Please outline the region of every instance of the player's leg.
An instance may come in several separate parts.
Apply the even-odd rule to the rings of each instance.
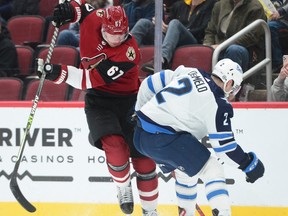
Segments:
[[[108,169],[117,188],[119,204],[122,211],[126,214],[131,214],[133,211],[134,205],[132,189],[130,179],[130,169],[129,158],[130,154],[128,145],[122,136],[118,135],[108,135],[101,138],[102,147],[105,152]]]
[[[179,215],[182,216],[194,216],[195,214],[195,210],[197,195],[197,188],[198,176],[189,177],[188,175],[183,172],[179,170],[175,170],[174,172],[176,181],[175,182],[175,188],[178,205]]]
[[[161,170],[165,173],[178,169],[188,173],[192,176],[196,175],[203,167],[206,163],[210,156],[210,153],[205,146],[204,146],[194,137],[190,133],[168,134],[153,134],[145,132],[142,128],[138,127],[135,130],[134,139],[136,148],[141,152],[147,156],[151,157],[159,166]],[[179,191],[179,198],[181,198],[180,205],[181,208],[187,208],[187,215],[194,216],[195,206],[195,201],[196,197],[193,197],[196,193],[195,180],[189,177],[183,173],[183,176],[179,176],[179,183],[177,188],[176,186],[177,194]],[[183,216],[184,211],[182,211]]]
[[[132,158],[132,162],[134,170],[136,171],[137,177],[137,186],[143,213],[143,216],[149,215],[158,216],[157,212],[158,196],[158,177],[156,171],[156,166],[155,162],[151,159],[146,157],[140,157],[138,158]]]
[[[140,199],[142,209],[143,213],[143,216],[158,216],[157,210],[158,198],[158,176],[156,172],[156,166],[155,162],[151,159],[143,155],[138,151],[137,151],[133,142],[134,129],[132,133],[124,133],[126,134],[130,134],[130,139],[127,139],[129,144],[130,150],[130,156],[132,157],[132,161],[133,167],[136,172],[137,176],[136,181]]]
[[[224,173],[223,167],[215,158],[211,156],[203,168],[199,173],[199,178],[201,178],[205,185],[206,195],[206,196],[213,211],[213,216],[231,216],[231,206],[228,192],[225,178]]]
[[[91,137],[93,141],[93,145],[98,148],[105,151],[107,165],[110,173],[117,188],[119,204],[122,211],[126,214],[131,214],[134,208],[133,195],[130,180],[130,165],[129,160],[130,154],[129,147],[122,131],[122,127],[120,124],[120,119],[118,113],[124,115],[128,112],[128,108],[134,104],[134,98],[129,99],[129,101],[122,101],[125,99],[106,98],[98,97],[91,94],[86,94],[85,99],[85,109],[86,117],[90,132]],[[122,109],[122,104],[127,105]]]

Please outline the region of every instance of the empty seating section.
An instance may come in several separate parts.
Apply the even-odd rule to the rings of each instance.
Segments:
[[[69,85],[65,83],[59,84],[60,85],[55,84],[51,81],[47,80],[45,80],[44,83],[40,96],[40,100],[38,101],[63,101],[67,100],[69,91]],[[37,90],[39,86],[40,79],[33,79],[35,80],[31,80],[28,84],[24,98],[24,100],[34,100]]]
[[[19,15],[13,17],[8,20],[7,27],[10,33],[12,41],[17,45],[22,45],[34,43],[38,44],[43,42],[43,35],[45,27],[45,18],[41,16],[33,15]]]
[[[21,100],[23,89],[23,82],[21,79],[12,77],[1,77],[0,80],[0,101],[14,101]]]
[[[80,59],[79,55],[79,51],[74,47],[70,46],[55,46],[54,48],[50,62],[56,64],[61,64],[72,65],[77,67],[79,64]],[[43,47],[39,52],[37,56],[37,58],[42,58],[45,62],[49,49],[48,47]]]
[[[18,62],[19,66],[20,74],[21,77],[30,75],[32,72],[32,67],[34,59],[34,50],[30,47],[28,46],[16,45],[16,49],[18,57]]]
[[[204,70],[207,72],[211,72],[212,62],[212,57],[214,49],[212,47],[201,45],[185,45],[187,46],[178,47],[175,52],[172,60],[172,64],[171,69],[173,70],[177,68],[178,66],[182,65],[186,66],[199,68]],[[143,46],[139,48],[141,56],[140,66],[144,63],[145,63],[152,59],[154,55],[154,46]],[[147,73],[139,69],[139,76],[140,80],[145,78],[147,75]]]
[[[213,48],[208,46],[200,45],[185,45],[187,46],[178,47],[175,52],[173,57],[172,66],[172,70],[176,69],[179,65],[189,66],[190,67],[194,67],[202,69],[207,72],[211,72],[212,66],[212,62]]]

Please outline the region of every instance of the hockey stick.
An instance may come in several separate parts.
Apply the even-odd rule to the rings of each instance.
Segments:
[[[198,212],[200,216],[205,216],[205,215],[197,203],[196,204],[196,209]]]
[[[20,165],[24,150],[25,144],[26,144],[27,136],[29,133],[34,117],[38,104],[43,85],[44,85],[45,77],[46,77],[46,73],[42,70],[42,74],[41,76],[39,85],[35,96],[28,120],[22,140],[18,154],[16,163],[15,163],[13,171],[11,175],[10,188],[13,194],[17,201],[21,204],[23,208],[30,212],[35,212],[36,208],[25,198],[21,191],[17,182],[17,180],[18,170]],[[46,59],[46,63],[50,63],[50,62],[55,45],[59,30],[59,27],[55,27],[51,43],[50,44],[48,53]]]

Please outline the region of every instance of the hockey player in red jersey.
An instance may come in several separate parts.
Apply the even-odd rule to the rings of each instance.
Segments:
[[[118,6],[113,6],[96,10],[84,0],[77,0],[57,5],[54,10],[53,20],[58,27],[68,22],[80,22],[80,49],[81,63],[80,68],[64,65],[43,64],[42,58],[37,60],[37,67],[40,72],[44,70],[47,73],[45,78],[53,81],[57,84],[64,82],[78,89],[86,90],[85,103],[85,112],[91,136],[95,146],[105,152],[107,165],[108,169],[117,188],[119,204],[122,211],[126,214],[132,214],[134,205],[131,185],[130,166],[129,159],[131,158],[132,165],[137,175],[137,186],[144,216],[157,216],[158,180],[155,163],[150,159],[144,156],[137,151],[133,144],[133,126],[129,121],[129,116],[134,107],[140,82],[138,78],[138,66],[140,58],[140,54],[136,41],[129,33],[127,17],[122,7]]]

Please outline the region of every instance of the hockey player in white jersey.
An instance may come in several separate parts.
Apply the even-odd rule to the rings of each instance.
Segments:
[[[243,72],[239,65],[229,59],[223,59],[216,64],[211,75],[199,69],[180,66],[174,71],[170,70],[165,70],[148,77],[141,84],[135,108],[138,119],[134,137],[134,144],[141,153],[153,159],[164,173],[175,171],[176,185],[176,191],[180,216],[194,216],[197,193],[197,182],[199,177],[204,181],[206,196],[212,208],[213,216],[231,216],[231,208],[223,168],[211,154],[209,150],[198,141],[208,135],[212,147],[218,157],[240,169],[245,173],[247,182],[253,183],[264,174],[264,165],[253,152],[246,153],[235,141],[230,120],[233,116],[233,109],[227,98],[235,96],[241,87]]]

